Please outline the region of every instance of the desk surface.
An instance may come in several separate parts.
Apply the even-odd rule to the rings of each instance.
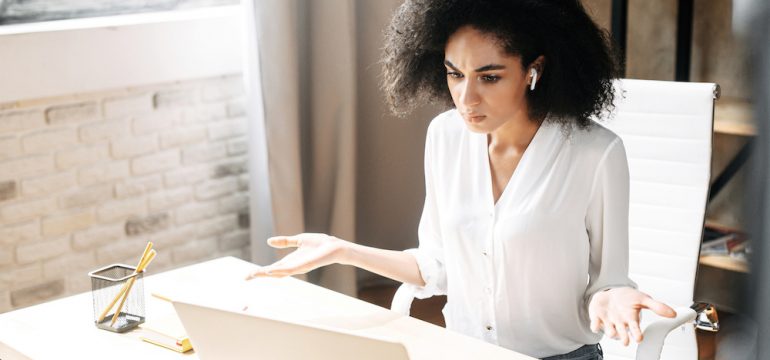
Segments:
[[[226,257],[146,277],[144,286],[148,321],[172,314],[174,310],[170,304],[152,297],[151,292],[182,299],[196,298],[196,302],[227,309],[242,309],[248,305],[248,312],[258,314],[262,312],[271,316],[335,327],[364,334],[371,334],[390,338],[404,343],[413,359],[466,359],[473,358],[496,359],[527,359],[531,358],[445,329],[414,318],[397,314],[381,307],[292,278],[276,279],[257,279],[247,282],[242,279],[255,265],[232,257]],[[23,359],[89,359],[93,358],[114,359],[197,359],[196,353],[179,354],[139,340],[141,329],[122,334],[118,334],[98,329],[93,325],[92,295],[88,292],[0,315],[0,358],[4,360]]]

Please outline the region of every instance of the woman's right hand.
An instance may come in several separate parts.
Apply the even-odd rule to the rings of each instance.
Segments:
[[[320,267],[340,262],[345,253],[348,242],[329,235],[317,233],[303,233],[292,236],[279,236],[268,238],[267,243],[271,246],[277,248],[285,248],[296,247],[297,249],[277,262],[254,271],[247,276],[246,281],[259,277],[283,277],[298,274],[303,274]]]

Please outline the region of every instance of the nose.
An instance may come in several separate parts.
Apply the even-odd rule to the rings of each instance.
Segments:
[[[481,102],[481,98],[479,93],[477,87],[471,79],[466,79],[460,87],[460,101],[465,109],[471,109],[477,105]]]

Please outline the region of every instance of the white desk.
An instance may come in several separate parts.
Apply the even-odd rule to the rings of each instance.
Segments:
[[[196,300],[227,308],[241,309],[248,304],[247,312],[262,313],[347,329],[364,334],[374,334],[387,337],[404,343],[413,359],[527,359],[531,358],[445,329],[417,319],[397,314],[381,307],[292,278],[276,279],[258,279],[247,282],[242,279],[255,265],[232,257],[226,257],[146,277],[144,285],[148,320],[173,313],[173,306],[149,295],[154,292],[185,298],[192,295]],[[138,338],[142,330],[119,334],[98,329],[93,325],[92,295],[88,292],[0,315],[0,360],[29,359],[197,359],[196,353],[179,354],[142,341]]]

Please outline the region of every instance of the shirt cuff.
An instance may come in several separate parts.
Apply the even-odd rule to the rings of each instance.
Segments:
[[[443,267],[438,260],[428,255],[425,251],[418,248],[409,249],[403,251],[410,254],[415,258],[422,278],[425,283],[424,287],[411,284],[414,296],[419,299],[423,299],[438,295],[444,295],[446,294],[445,290],[441,289],[439,285],[439,279],[443,271]]]

